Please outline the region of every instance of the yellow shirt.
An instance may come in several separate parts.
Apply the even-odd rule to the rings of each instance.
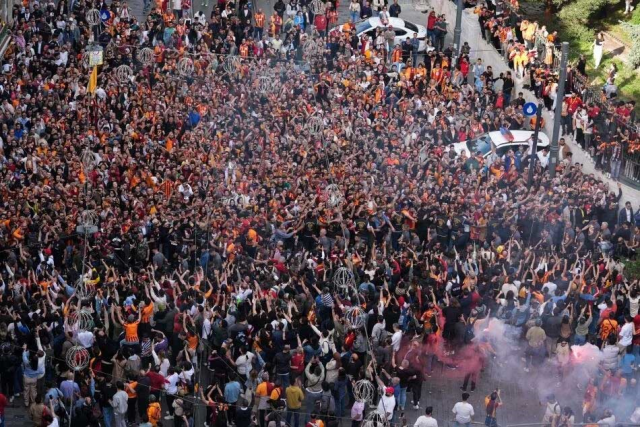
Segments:
[[[286,393],[287,407],[290,409],[300,409],[302,405],[304,398],[304,394],[298,386],[292,385],[286,389]]]

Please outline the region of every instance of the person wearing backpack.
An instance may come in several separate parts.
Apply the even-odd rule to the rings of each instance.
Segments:
[[[317,411],[325,421],[329,414],[330,413],[335,414],[335,410],[336,406],[334,397],[330,389],[331,388],[329,382],[323,381],[321,386],[322,390],[320,398],[316,403]]]
[[[322,382],[325,377],[325,369],[316,356],[310,360],[305,369],[306,384],[305,411],[308,414],[315,410],[317,400],[319,400],[322,394]],[[308,415],[305,415],[305,422],[308,422]]]

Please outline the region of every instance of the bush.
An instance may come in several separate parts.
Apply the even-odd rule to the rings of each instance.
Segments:
[[[624,274],[627,279],[631,279],[632,280],[636,278],[640,277],[640,259],[636,259],[624,263],[625,265]]]
[[[640,67],[640,24],[634,24],[623,22],[622,26],[629,35],[632,42],[632,46],[629,55],[629,64],[631,68],[636,68]]]

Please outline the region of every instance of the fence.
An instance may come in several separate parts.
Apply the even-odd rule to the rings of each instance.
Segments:
[[[624,131],[628,130],[630,136],[637,138],[640,133],[640,130],[637,123],[625,121],[615,113],[616,106],[625,101],[618,97],[607,98],[603,91],[603,86],[599,86],[589,85],[584,77],[578,75],[574,80],[573,90],[581,94],[581,97],[584,103],[592,103],[598,106],[601,110],[600,119],[604,121],[604,117],[612,117],[618,127]],[[640,151],[634,151],[631,146],[623,147],[621,172],[620,177],[622,181],[635,188],[640,188]]]

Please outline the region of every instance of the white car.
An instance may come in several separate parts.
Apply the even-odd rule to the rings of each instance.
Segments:
[[[504,135],[499,131],[490,132],[472,140],[453,144],[452,148],[459,157],[464,151],[467,157],[475,156],[479,151],[485,159],[490,153],[492,148],[495,147],[497,155],[501,157],[511,149],[516,150],[523,146],[527,149],[532,145],[534,131],[517,130],[510,133],[513,135],[513,141],[506,139]],[[550,144],[548,136],[540,131],[538,135],[537,152],[545,148],[549,148]]]
[[[380,19],[376,17],[372,17],[355,23],[356,36],[360,37],[366,33],[374,41],[377,28],[386,28],[391,25],[395,33],[394,45],[400,45],[407,37],[412,38],[415,32],[419,41],[419,52],[423,52],[427,47],[426,37],[427,35],[427,28],[421,25],[412,23],[403,19],[390,17],[387,25],[384,25]],[[331,30],[331,34],[341,31],[342,25]],[[434,50],[432,46],[427,50]]]

